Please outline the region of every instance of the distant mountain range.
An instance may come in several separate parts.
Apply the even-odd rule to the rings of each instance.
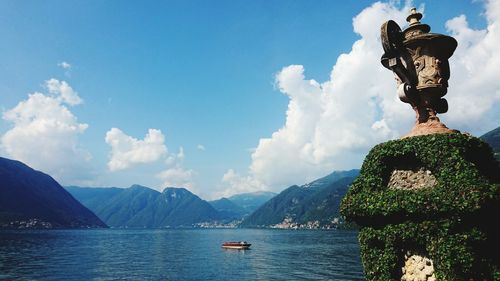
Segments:
[[[263,191],[258,191],[260,192],[245,193],[234,195],[228,198],[223,198],[209,202],[212,206],[222,214],[225,218],[229,219],[240,220],[245,217],[252,213],[270,199],[276,195],[276,193]]]
[[[480,137],[482,139],[490,145],[493,149],[494,155],[496,160],[500,162],[500,127],[497,128],[485,134]]]
[[[159,192],[150,188],[138,185],[134,185],[128,188],[94,188],[76,187],[72,186],[66,188],[72,195],[93,211],[100,218],[110,226],[115,227],[130,227],[151,228],[174,227],[191,227],[198,223],[222,220],[221,214],[208,203],[184,188],[166,188],[163,192]]]
[[[0,157],[0,228],[76,228],[99,227],[106,227],[106,224],[74,198],[50,176],[41,172],[34,170],[21,162]]]
[[[249,214],[253,212],[260,207],[265,203],[272,198],[277,195],[277,193],[265,191],[257,191],[259,192],[245,193],[237,194],[227,198],[232,202],[246,210],[247,214]]]
[[[241,206],[236,204],[230,200],[226,198],[222,198],[220,199],[207,202],[214,208],[214,209],[218,211],[223,218],[230,221],[233,220],[241,220],[244,216],[248,215],[248,212]]]
[[[338,223],[340,201],[345,194],[349,185],[359,173],[359,170],[352,170],[348,171],[336,171],[324,177],[307,184],[300,186],[295,185],[288,188],[264,204],[243,221],[241,227],[275,227],[286,228],[301,227],[316,228],[327,225]]]
[[[101,188],[69,186],[65,189],[86,206],[111,227],[138,227],[145,228],[182,227],[192,227],[204,223],[208,225],[225,224],[240,220],[252,212],[276,193],[268,192],[261,192],[241,194],[236,196],[234,201],[229,198],[224,198],[208,202],[200,198],[184,188],[169,187],[162,192],[146,187],[138,185],[134,185],[128,188],[105,187]],[[243,205],[237,205],[241,201]]]

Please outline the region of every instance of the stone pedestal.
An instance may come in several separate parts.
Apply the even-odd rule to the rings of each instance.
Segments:
[[[497,229],[500,212],[500,169],[489,146],[477,138],[457,133],[427,135],[412,137],[380,144],[373,148],[364,161],[359,177],[354,181],[341,205],[341,212],[347,220],[358,224],[360,228],[359,237],[363,264],[367,280],[450,280],[500,280],[500,233]]]

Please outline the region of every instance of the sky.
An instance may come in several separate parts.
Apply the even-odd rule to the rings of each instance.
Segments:
[[[171,186],[187,188],[204,199],[213,199],[238,193],[265,190],[278,192],[293,184],[303,184],[338,170],[359,168],[370,148],[379,143],[397,138],[411,130],[415,115],[409,106],[398,101],[393,74],[381,66],[380,25],[391,18],[405,28],[405,19],[412,6],[424,14],[422,22],[430,25],[433,32],[451,35],[457,39],[459,46],[450,60],[451,76],[448,94],[449,112],[438,116],[449,127],[478,136],[500,125],[500,29],[500,0],[392,1],[263,1],[230,0],[224,1],[62,1],[7,1],[0,2],[0,149],[0,156],[18,160],[52,176],[62,184],[95,187],[124,187],[139,184],[160,190]]]

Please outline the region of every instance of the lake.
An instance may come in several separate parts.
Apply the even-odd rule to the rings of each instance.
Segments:
[[[0,280],[364,280],[359,254],[359,246],[357,240],[357,232],[349,231],[276,230],[254,229],[163,229],[159,230],[105,229],[91,230],[0,230]],[[251,250],[226,250],[221,248],[222,241],[236,241],[245,240],[252,244]]]

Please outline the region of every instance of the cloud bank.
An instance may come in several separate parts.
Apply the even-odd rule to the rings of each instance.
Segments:
[[[169,168],[157,174],[157,177],[161,179],[163,187],[184,187],[190,189],[192,192],[194,187],[193,182],[194,171],[189,169],[185,169],[176,165],[175,167]]]
[[[14,126],[1,137],[1,144],[2,148],[8,156],[21,161],[34,168],[48,173],[58,180],[63,182],[87,180],[88,174],[86,165],[91,158],[90,153],[80,147],[79,137],[89,126],[84,123],[79,123],[77,119],[68,108],[82,103],[83,101],[67,83],[53,78],[45,82],[44,86],[48,89],[49,93],[45,94],[37,92],[28,95],[27,99],[20,102],[13,108],[3,112],[2,118]]]
[[[195,171],[191,169],[187,169],[183,168],[183,163],[185,156],[183,147],[180,147],[178,152],[170,154],[166,159],[165,163],[167,167],[162,171],[155,176],[162,181],[162,187],[184,187],[190,189],[191,192],[198,191],[194,182]]]
[[[56,79],[52,78],[46,82],[46,86],[50,93],[56,95],[58,100],[63,103],[65,103],[72,106],[77,105],[83,103],[83,100],[79,96],[77,92],[73,90],[71,86],[65,81],[60,81]]]
[[[262,190],[264,185],[258,180],[254,177],[250,176],[242,176],[232,169],[230,169],[222,176],[222,184],[227,187],[215,193],[211,196],[215,199],[215,198],[228,197],[235,194],[244,193]]]
[[[500,71],[500,28],[500,0],[485,1],[485,16],[488,26],[482,30],[473,30],[468,25],[467,18],[463,15],[458,16],[446,22],[446,28],[459,43],[458,47],[451,61],[451,75],[449,93],[446,97],[450,105],[449,113],[443,115],[443,120],[457,128],[474,132],[483,132],[499,126],[500,116],[499,104],[500,98],[500,79],[498,79]]]
[[[110,158],[108,165],[109,171],[114,172],[132,168],[137,165],[141,164],[152,163],[163,159],[166,167],[155,176],[161,181],[160,189],[167,187],[182,187],[189,188],[192,192],[195,187],[193,183],[193,178],[195,174],[194,170],[182,168],[182,166],[185,156],[183,147],[180,147],[178,153],[168,153],[168,149],[165,143],[165,137],[161,131],[157,129],[149,129],[145,137],[140,140],[126,134],[121,130],[117,128],[112,128],[106,133],[105,140],[107,144],[111,146]]]
[[[108,163],[108,167],[110,171],[116,171],[126,169],[141,163],[150,163],[158,160],[167,153],[167,148],[164,143],[165,138],[161,131],[156,129],[149,129],[144,139],[140,140],[127,135],[118,128],[112,128],[106,133],[105,140],[107,144],[111,146],[111,150],[110,159]]]
[[[379,26],[388,19],[393,19],[404,28],[406,24],[405,19],[412,3],[400,8],[394,2],[386,3],[375,3],[353,18],[353,29],[361,38],[352,44],[351,52],[339,55],[333,67],[328,81],[320,83],[312,79],[306,79],[304,67],[300,65],[291,65],[283,68],[275,77],[278,89],[289,98],[285,124],[267,138],[261,138],[251,157],[252,161],[247,176],[241,176],[230,169],[222,179],[225,189],[224,193],[234,193],[248,182],[258,183],[250,186],[248,191],[263,189],[278,191],[292,184],[301,184],[325,175],[334,170],[359,168],[365,155],[375,144],[395,138],[409,131],[414,121],[414,114],[409,105],[401,103],[396,95],[396,87],[392,73],[381,66],[380,57],[383,52],[379,37]],[[469,28],[465,16],[461,15],[448,21],[445,26],[459,42],[459,46],[451,60],[451,79],[447,98],[450,105],[449,113],[440,116],[449,127],[461,130],[484,131],[498,126],[499,115],[500,81],[497,76],[500,71],[500,33],[500,0],[485,2],[487,26],[485,30],[473,30]]]

